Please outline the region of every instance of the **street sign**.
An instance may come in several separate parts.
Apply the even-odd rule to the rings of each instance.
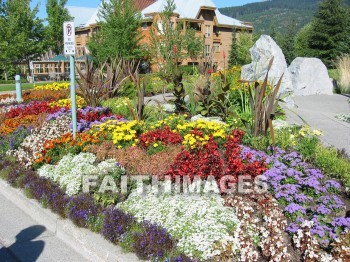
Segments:
[[[64,40],[64,54],[70,56],[70,87],[71,101],[72,123],[73,138],[75,139],[76,138],[77,126],[77,110],[76,97],[75,76],[75,62],[74,58],[75,52],[75,31],[74,22],[64,22],[63,26]]]
[[[64,42],[64,54],[67,55],[75,55],[75,29],[74,22],[64,22],[63,26]]]

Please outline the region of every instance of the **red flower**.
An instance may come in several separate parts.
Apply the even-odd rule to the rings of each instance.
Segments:
[[[143,134],[139,137],[140,143],[142,147],[146,148],[156,142],[162,142],[162,144],[167,145],[173,145],[178,144],[182,142],[182,138],[181,135],[170,130],[170,128],[166,126],[164,128],[151,131]]]

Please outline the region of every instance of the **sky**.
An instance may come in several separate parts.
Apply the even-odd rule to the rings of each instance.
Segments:
[[[72,17],[79,17],[79,21],[76,21],[76,25],[77,24],[83,23],[87,21],[89,17],[91,17],[93,10],[92,8],[96,8],[100,2],[100,0],[68,0],[67,6],[71,13]],[[248,3],[264,1],[262,0],[213,0],[213,1],[217,7],[240,6]],[[46,18],[46,9],[45,11],[46,0],[32,0],[31,5],[32,7],[39,3],[39,10],[38,17],[42,18]],[[75,8],[77,7],[84,7],[82,8]]]

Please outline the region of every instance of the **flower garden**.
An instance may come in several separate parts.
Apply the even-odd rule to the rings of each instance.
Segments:
[[[193,117],[196,110],[175,114],[149,105],[146,109],[153,115],[145,120],[132,119],[130,114],[124,114],[128,103],[113,98],[102,103],[109,106],[89,107],[83,97],[78,97],[77,126],[78,133],[73,139],[69,95],[69,83],[55,83],[26,91],[23,95],[23,102],[18,104],[12,95],[0,95],[0,176],[14,187],[22,188],[28,197],[36,199],[46,208],[77,225],[98,232],[111,242],[122,247],[127,252],[135,252],[140,259],[158,261],[350,261],[350,224],[349,209],[350,163],[336,152],[321,146],[318,140],[320,132],[306,127],[286,127],[276,130],[276,147],[266,146],[270,141],[267,136],[255,137],[240,123],[238,115],[227,117],[224,121],[208,117]],[[245,119],[251,112],[246,103],[246,88],[238,88],[236,69],[232,69],[234,87],[227,91],[231,97],[230,101],[240,101],[238,113]],[[85,192],[87,180],[95,176],[97,185],[104,184],[106,175],[114,179],[108,183],[110,189],[104,191],[90,183],[89,190]],[[179,181],[186,181],[189,187],[176,188]],[[192,101],[203,111],[205,102]],[[139,177],[144,179],[144,188],[140,194]],[[124,181],[128,181],[127,190],[122,190]],[[154,186],[152,179],[157,179],[159,187]],[[219,73],[212,78],[221,78]]]

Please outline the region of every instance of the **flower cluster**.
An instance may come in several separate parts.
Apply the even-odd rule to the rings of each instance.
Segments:
[[[190,176],[191,178],[195,175],[205,178],[212,176],[218,179],[225,175],[233,176],[236,183],[238,175],[250,175],[254,177],[263,173],[267,168],[264,159],[260,160],[253,159],[250,154],[241,154],[241,148],[239,144],[242,140],[243,132],[234,130],[227,140],[227,142],[224,146],[226,149],[223,157],[220,152],[217,143],[211,138],[207,144],[205,144],[201,150],[193,150],[189,151],[183,150],[176,158],[174,163],[171,168],[167,173],[169,175],[173,177],[180,176]]]
[[[198,130],[202,132],[203,136],[208,135],[212,135],[212,137],[220,143],[220,142],[224,142],[227,136],[226,134],[229,126],[221,122],[215,121],[210,121],[203,119],[199,119],[193,122],[186,122],[182,124],[178,124],[176,127],[176,131],[177,130],[183,135],[189,134],[191,130]]]
[[[45,163],[55,163],[65,155],[69,153],[79,153],[85,150],[87,145],[96,144],[101,142],[100,138],[95,135],[97,134],[81,133],[77,133],[74,140],[72,133],[67,133],[62,136],[58,138],[53,140],[49,140],[45,142],[43,150],[40,157],[35,160],[35,163],[39,165]]]
[[[68,216],[73,222],[76,226],[87,228],[89,225],[89,220],[94,220],[101,211],[101,207],[95,204],[94,199],[90,196],[85,194],[81,194],[76,197],[72,198],[72,199],[69,204],[69,209]]]
[[[146,221],[142,223],[141,232],[134,233],[134,242],[133,247],[135,252],[140,258],[145,259],[159,259],[164,258],[166,254],[171,252],[174,249],[175,243],[170,234],[164,228]]]
[[[239,261],[260,261],[266,259],[269,261],[289,261],[290,255],[287,250],[287,237],[285,231],[287,222],[283,214],[283,210],[280,209],[276,200],[269,194],[257,194],[253,193],[248,195],[236,195],[227,197],[225,201],[227,205],[233,207],[241,223],[237,230],[233,233],[239,238],[240,248]]]
[[[5,114],[6,119],[13,118],[20,116],[37,115],[41,113],[44,113],[51,114],[56,112],[61,109],[58,107],[51,107],[48,102],[44,101],[34,101],[27,104],[22,104],[17,106],[13,108]]]
[[[72,107],[71,100],[70,98],[68,99],[61,99],[57,101],[53,102],[50,103],[50,106],[53,107]],[[82,97],[78,96],[76,96],[76,104],[78,108],[81,108],[85,106],[85,101]]]
[[[134,146],[138,145],[139,139],[137,138],[141,128],[140,124],[136,121],[127,122],[123,121],[113,120],[109,120],[101,124],[93,125],[92,132],[96,132],[99,134],[107,133],[107,137],[109,134],[113,142],[119,149],[125,147]]]
[[[30,135],[32,128],[30,127],[20,126],[20,127],[10,134],[5,136],[0,136],[0,153],[4,154],[9,150],[14,150],[18,148],[25,138],[29,135]]]
[[[111,242],[115,244],[116,244],[123,241],[123,237],[130,229],[135,220],[133,216],[126,213],[119,209],[113,208],[109,208],[104,212],[105,217],[103,225],[101,232],[103,236]]]
[[[144,175],[161,176],[165,174],[170,168],[175,158],[180,152],[180,146],[169,146],[160,152],[153,154],[149,154],[139,147],[131,147],[120,149],[116,148],[112,141],[104,141],[99,145],[93,145],[87,147],[87,152],[90,152],[96,154],[98,160],[102,161],[106,159],[116,159],[120,164],[126,168],[128,175]]]
[[[60,83],[55,82],[51,84],[35,86],[34,89],[37,90],[45,90],[58,91],[64,89],[68,89],[70,87],[70,83],[67,82],[67,83],[62,82]]]
[[[308,224],[310,229],[310,233],[322,248],[329,248],[331,243],[336,242],[343,235],[350,230],[350,218],[339,217],[344,211],[345,205],[336,194],[340,189],[340,184],[332,180],[327,180],[320,170],[316,169],[310,168],[308,164],[302,161],[300,156],[295,152],[288,153],[278,149],[273,156],[269,156],[264,153],[245,148],[243,152],[251,154],[253,159],[264,158],[272,167],[264,173],[266,180],[270,185],[270,189],[274,196],[283,207],[285,215],[292,221],[285,230],[292,234],[306,234],[302,228],[304,222]]]
[[[175,132],[171,131],[169,127],[165,127],[161,129],[158,129],[144,133],[144,134],[140,135],[139,139],[140,141],[140,145],[145,148],[147,148],[150,146],[157,147],[159,143],[160,144],[165,145],[173,145],[181,143],[182,139],[181,135]]]
[[[81,190],[82,184],[82,176],[91,175],[98,175],[102,176],[113,172],[122,167],[117,166],[115,160],[107,160],[95,165],[96,159],[96,155],[89,153],[81,153],[75,156],[70,154],[65,156],[59,161],[57,165],[53,165],[47,164],[41,167],[38,171],[38,175],[52,180],[58,183],[61,188],[65,189],[66,195],[74,195],[78,194]]]
[[[5,119],[0,126],[0,135],[4,136],[9,135],[17,129],[18,127],[23,126],[29,127],[35,125],[38,120],[39,115],[26,115],[24,116],[20,116],[13,118]]]
[[[135,216],[138,221],[148,220],[165,228],[170,234],[174,238],[178,239],[177,247],[185,254],[192,258],[197,258],[205,260],[209,260],[215,257],[219,257],[228,250],[230,250],[232,258],[239,244],[237,239],[230,234],[230,231],[234,229],[239,222],[232,208],[224,207],[223,199],[218,195],[193,196],[183,195],[169,195],[165,194],[160,196],[153,192],[150,192],[145,195],[141,195],[134,191],[125,202],[118,204],[119,208]]]
[[[323,133],[319,130],[312,130],[308,127],[303,127],[299,130],[298,135],[300,135],[302,137],[319,136],[323,135],[321,134]]]
[[[22,97],[24,101],[42,101],[40,100],[49,101],[56,101],[62,99],[67,98],[68,94],[68,90],[63,89],[61,90],[56,91],[48,90],[29,90],[25,91]]]
[[[22,164],[28,167],[32,165],[37,158],[41,157],[41,153],[44,149],[44,145],[47,140],[51,140],[56,139],[67,133],[71,131],[69,126],[71,122],[70,118],[66,116],[63,116],[58,119],[51,121],[46,122],[39,128],[33,129],[31,135],[27,136],[21,144],[17,150],[9,151],[6,153],[8,154],[16,156],[18,161]]]
[[[15,97],[11,95],[10,96],[6,96],[2,95],[0,97],[0,106],[5,105],[12,104],[16,103],[16,101]]]

